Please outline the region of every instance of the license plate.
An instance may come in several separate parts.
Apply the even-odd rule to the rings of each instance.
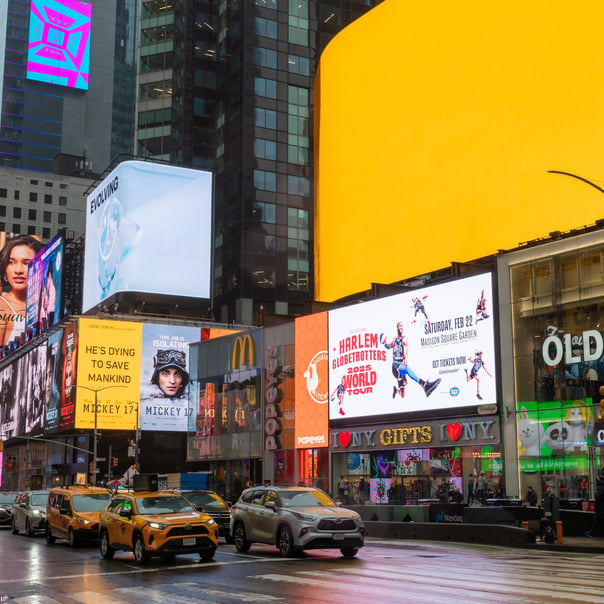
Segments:
[[[335,541],[344,540],[344,535],[342,534],[334,533],[333,538]]]
[[[192,537],[194,538],[184,538],[183,541],[183,546],[194,546],[196,543],[196,538]]]

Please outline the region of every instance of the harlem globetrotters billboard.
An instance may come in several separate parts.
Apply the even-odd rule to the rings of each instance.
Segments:
[[[497,382],[494,337],[494,322],[491,273],[488,273],[420,289],[336,310],[329,312],[329,419],[342,419],[496,403]]]

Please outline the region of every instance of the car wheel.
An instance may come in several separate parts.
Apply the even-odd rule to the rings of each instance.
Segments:
[[[56,538],[52,535],[51,530],[49,525],[47,524],[45,528],[46,540],[48,544],[54,544],[56,540]]]
[[[28,518],[26,521],[25,528],[26,535],[29,537],[33,537],[34,536],[34,532],[31,528],[30,522]]]
[[[78,541],[75,533],[71,527],[68,532],[68,540],[69,546],[73,548],[77,547],[78,543]]]
[[[144,542],[142,536],[139,534],[135,536],[133,549],[134,553],[134,557],[137,563],[142,564],[146,564],[149,560],[149,555],[146,550]]]
[[[100,536],[100,548],[101,554],[104,559],[112,559],[116,550],[110,546],[109,542],[109,538],[107,530],[103,530]]]
[[[216,548],[212,548],[211,550],[207,550],[199,553],[200,557],[203,562],[207,562],[211,561],[214,557],[216,550]]]
[[[228,544],[233,544],[234,542],[234,537],[230,534],[229,534],[225,536],[225,542]]]
[[[20,532],[19,531],[16,526],[16,522],[14,518],[14,516],[11,523],[12,529],[12,534],[16,535]]]
[[[244,524],[240,522],[235,525],[234,530],[234,535],[233,537],[235,546],[237,551],[245,553],[250,550],[251,543],[247,539]]]
[[[345,547],[340,549],[341,552],[344,557],[349,558],[355,557],[358,551],[358,548],[354,547]]]
[[[278,529],[277,540],[277,546],[279,550],[280,555],[284,557],[289,557],[294,555],[295,551],[292,532],[288,526],[283,525]]]

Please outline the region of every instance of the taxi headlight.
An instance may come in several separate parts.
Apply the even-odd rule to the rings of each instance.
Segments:
[[[165,530],[169,525],[164,523],[154,522],[150,522],[148,526],[153,529],[158,530]]]
[[[78,524],[84,525],[88,525],[91,524],[91,521],[87,519],[79,517],[77,519]]]
[[[212,518],[211,518],[207,521],[207,525],[210,526],[214,526],[212,525],[216,524],[214,519]]]

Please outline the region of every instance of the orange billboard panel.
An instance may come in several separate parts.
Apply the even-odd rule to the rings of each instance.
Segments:
[[[295,448],[316,448],[328,446],[328,402],[329,398],[328,373],[327,311],[295,319],[295,328]]]

